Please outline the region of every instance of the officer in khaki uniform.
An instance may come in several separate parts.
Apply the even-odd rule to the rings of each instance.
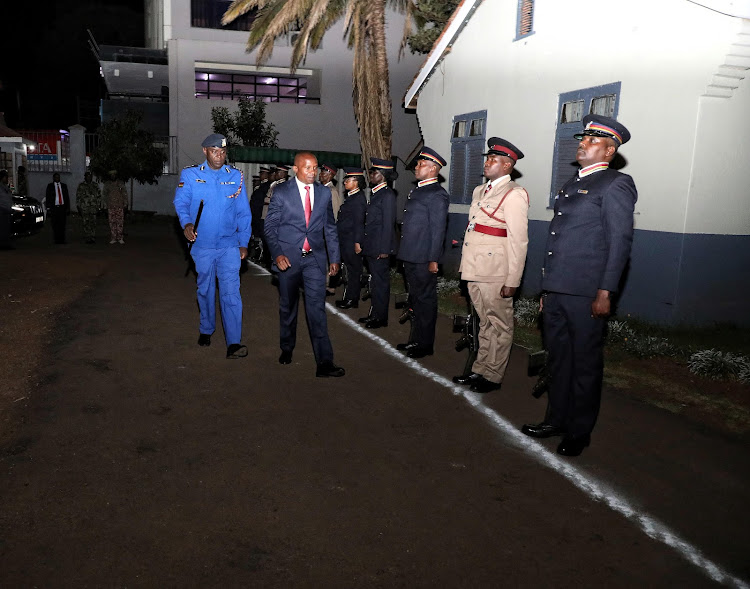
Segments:
[[[474,189],[464,241],[460,269],[462,279],[468,281],[468,291],[479,318],[479,349],[470,374],[453,377],[455,383],[470,385],[472,391],[486,393],[500,388],[506,370],[513,339],[513,297],[520,283],[525,264],[528,242],[528,218],[529,198],[526,190],[512,180],[510,175],[518,159],[525,155],[509,141],[493,136],[488,141],[489,148],[484,166],[484,174],[488,182]]]

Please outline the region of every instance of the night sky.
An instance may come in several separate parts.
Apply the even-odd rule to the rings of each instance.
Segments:
[[[0,111],[4,112],[7,125],[15,129],[57,129],[66,128],[78,122],[79,104],[81,108],[82,123],[91,131],[96,124],[99,99],[104,96],[104,83],[99,74],[99,66],[87,43],[87,29],[91,30],[98,44],[144,47],[143,0],[42,0],[37,2],[4,3],[0,36],[4,49],[0,66]]]

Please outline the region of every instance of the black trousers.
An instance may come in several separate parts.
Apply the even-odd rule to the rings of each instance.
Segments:
[[[7,248],[10,244],[10,240],[12,220],[12,215],[10,212],[0,211],[0,247]]]
[[[66,241],[66,224],[67,216],[65,206],[55,206],[48,210],[48,211],[52,226],[53,231],[54,241],[57,244],[64,244]]]
[[[370,318],[379,320],[384,322],[388,321],[389,304],[390,296],[390,257],[380,258],[367,256],[367,259],[371,277],[371,310],[369,314]]]
[[[606,320],[593,318],[591,307],[593,298],[549,292],[544,298],[543,318],[545,346],[549,354],[548,365],[551,379],[548,400],[547,422],[565,428],[569,435],[577,437],[591,434],[599,413],[603,372],[603,351]]]
[[[344,245],[342,242],[341,253],[341,258],[346,267],[347,273],[347,281],[343,297],[344,300],[350,300],[359,301],[361,293],[361,278],[363,270],[363,258],[361,254],[356,254],[353,243]]]
[[[404,262],[405,275],[409,294],[409,298],[414,315],[413,324],[413,342],[421,347],[430,349],[434,348],[435,330],[437,315],[437,275],[428,271],[429,262],[419,263]]]

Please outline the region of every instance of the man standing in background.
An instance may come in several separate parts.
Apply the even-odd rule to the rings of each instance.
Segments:
[[[60,173],[53,173],[53,181],[47,185],[45,199],[46,208],[52,225],[55,244],[66,244],[66,224],[67,216],[70,212],[70,200],[67,184],[60,182]]]

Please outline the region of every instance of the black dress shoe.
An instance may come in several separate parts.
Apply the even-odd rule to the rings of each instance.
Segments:
[[[480,375],[479,379],[474,380],[471,384],[470,390],[475,392],[482,393],[487,393],[501,388],[501,383],[496,383],[488,380],[484,377]]]
[[[228,346],[226,355],[227,359],[236,359],[245,357],[248,355],[248,351],[245,345],[235,343]]]
[[[453,382],[459,384],[464,384],[469,385],[481,378],[483,376],[476,373],[471,372],[467,375],[454,376],[452,379]]]
[[[210,346],[211,342],[211,335],[209,334],[200,334],[198,340],[198,345],[201,346]]]
[[[418,346],[419,345],[415,342],[410,342],[406,343],[403,343],[397,344],[396,349],[400,351],[408,351]]]
[[[326,289],[326,293],[325,295],[326,297],[335,296],[336,292],[335,289]]]
[[[590,435],[578,436],[580,437],[565,436],[557,448],[557,453],[562,455],[571,457],[578,456],[582,453],[583,449],[590,445]]]
[[[429,355],[430,357],[434,352],[433,348],[428,348],[417,345],[412,348],[408,349],[406,355],[410,358],[417,359],[422,358]]]
[[[369,329],[375,329],[383,327],[387,327],[388,323],[385,321],[378,319],[370,319],[365,323],[365,327]]]
[[[344,300],[339,300],[335,302],[336,307],[342,309],[358,308],[359,304],[359,300],[349,299],[342,299]]]
[[[358,320],[359,323],[366,323],[371,320],[371,318],[368,314],[368,316],[360,318]]]
[[[292,360],[292,351],[282,351],[282,352],[278,359],[279,363],[283,365],[290,364]]]
[[[522,433],[531,437],[538,438],[544,438],[563,435],[566,433],[564,428],[546,422],[542,422],[538,424],[525,424],[522,428]]]
[[[324,362],[317,365],[316,373],[316,377],[341,377],[345,375],[345,371],[344,368],[337,366],[330,361],[328,362]]]

